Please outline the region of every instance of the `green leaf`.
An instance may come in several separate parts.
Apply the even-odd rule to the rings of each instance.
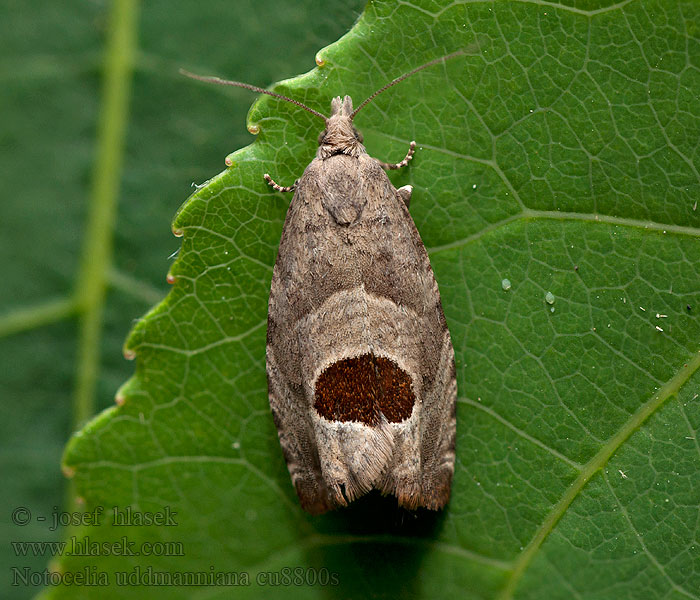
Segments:
[[[267,171],[282,185],[293,182],[313,156],[319,119],[267,96],[252,107],[248,124],[260,129],[256,143],[229,156],[232,166],[199,189],[178,212],[173,227],[185,237],[170,274],[177,280],[169,296],[137,324],[126,345],[137,357],[136,375],[120,390],[121,406],[104,412],[75,436],[64,455],[88,510],[97,506],[177,511],[177,527],[90,528],[89,539],[182,543],[183,556],[66,558],[60,566],[71,573],[94,563],[112,579],[109,591],[84,589],[84,597],[192,597],[192,588],[115,586],[117,572],[236,572],[241,587],[207,587],[207,597],[435,597],[484,598],[649,598],[693,596],[700,587],[697,523],[700,516],[700,405],[697,397],[700,288],[698,140],[700,136],[698,4],[682,1],[531,3],[384,2],[372,0],[350,33],[320,53],[324,66],[274,88],[326,113],[333,95],[350,94],[358,102],[392,78],[436,56],[464,47],[470,54],[424,71],[382,95],[356,118],[370,153],[383,160],[400,160],[411,138],[419,143],[412,166],[392,176],[395,185],[414,184],[411,212],[430,254],[457,354],[459,395],[457,464],[451,504],[442,514],[397,515],[391,500],[368,496],[344,511],[312,518],[301,511],[290,482],[268,410],[264,366],[266,304],[271,271],[288,199],[271,192],[261,177]],[[338,585],[311,585],[329,572]],[[75,597],[74,589],[56,589],[51,597]]]

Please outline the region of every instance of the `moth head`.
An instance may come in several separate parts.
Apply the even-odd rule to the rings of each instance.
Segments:
[[[344,154],[352,156],[358,156],[364,152],[362,135],[355,127],[352,122],[353,106],[351,97],[346,95],[343,99],[336,97],[331,101],[331,115],[326,120],[326,128],[319,134],[318,142],[320,147],[319,156],[325,158],[338,154]]]

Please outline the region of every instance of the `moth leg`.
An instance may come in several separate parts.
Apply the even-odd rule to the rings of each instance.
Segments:
[[[391,164],[378,161],[381,167],[387,170],[394,170],[399,169],[407,165],[412,159],[413,155],[415,151],[416,141],[410,141],[409,149],[404,159],[400,162]]]
[[[405,204],[407,208],[409,207],[413,186],[409,185],[400,187],[396,190],[399,197]]]
[[[297,184],[297,180],[290,186],[280,186],[273,180],[269,174],[265,173],[264,178],[271,187],[275,190],[279,192],[291,192],[295,190]]]

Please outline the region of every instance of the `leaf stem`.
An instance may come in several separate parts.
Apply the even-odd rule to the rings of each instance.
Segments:
[[[73,410],[73,425],[76,429],[94,413],[94,397],[99,363],[103,313],[108,274],[112,259],[113,232],[116,219],[116,206],[123,158],[133,60],[137,43],[137,26],[138,0],[112,0],[105,60],[102,102],[97,131],[97,158],[94,166],[86,235],[83,243],[81,264],[74,295],[80,311],[77,372]]]
[[[62,298],[43,302],[31,307],[19,309],[0,316],[0,338],[9,336],[30,329],[36,328],[62,320],[74,314],[77,308],[76,303],[73,298]]]

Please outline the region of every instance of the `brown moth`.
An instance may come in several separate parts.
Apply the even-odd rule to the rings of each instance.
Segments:
[[[267,173],[263,176],[276,191],[295,191],[285,221],[273,274],[268,308],[267,367],[270,406],[288,468],[303,508],[314,515],[345,505],[373,489],[397,496],[400,507],[441,509],[449,499],[455,457],[456,387],[454,352],[428,255],[408,210],[412,186],[395,189],[383,170],[403,168],[413,157],[415,141],[401,162],[389,165],[369,156],[352,121],[357,112],[384,90],[420,70],[463,52],[428,62],[385,85],[354,110],[350,96],[333,98],[329,117],[281,95],[246,84],[196,76],[207,81],[243,87],[292,102],[325,120],[316,156],[292,187],[278,186]]]

